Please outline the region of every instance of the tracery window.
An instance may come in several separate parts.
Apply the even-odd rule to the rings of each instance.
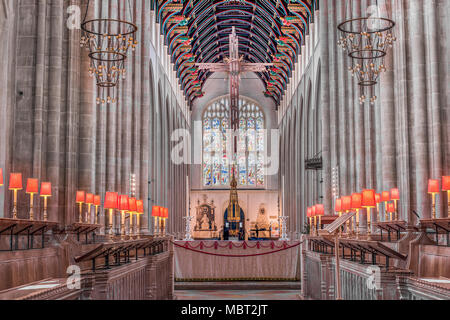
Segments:
[[[211,104],[205,111],[203,115],[203,182],[205,186],[229,186],[231,178],[232,162],[232,153],[227,154],[228,149],[232,148],[231,138],[227,132],[230,124],[229,117],[229,97],[222,97]],[[265,136],[264,132],[265,124],[264,114],[258,105],[243,98],[239,100],[240,117],[238,146],[237,155],[236,178],[240,186],[255,187],[264,187],[265,182],[264,171],[264,160]]]

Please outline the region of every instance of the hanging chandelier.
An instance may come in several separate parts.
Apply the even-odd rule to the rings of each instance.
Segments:
[[[85,16],[81,25],[82,33],[80,44],[83,47],[89,52],[90,63],[89,74],[96,79],[96,84],[99,89],[99,93],[96,100],[97,104],[115,103],[117,101],[116,94],[116,88],[120,80],[126,78],[126,72],[125,63],[130,49],[134,51],[138,43],[136,39],[136,33],[138,28],[132,21],[131,5],[129,1],[119,0],[107,0],[108,5],[112,8],[118,8],[118,18],[100,17],[86,20],[90,9],[90,0],[87,5]],[[126,12],[130,12],[128,18]]]
[[[348,55],[351,59],[353,65],[348,68],[354,78],[355,76],[361,89],[360,104],[363,104],[366,100],[366,90],[370,91],[369,96],[369,101],[373,105],[377,98],[375,94],[374,86],[377,84],[381,73],[386,71],[385,58],[389,49],[392,47],[397,38],[393,34],[393,29],[396,23],[387,16],[388,11],[385,3],[385,8],[386,16],[382,17],[380,13],[382,9],[377,0],[377,5],[367,8],[372,14],[367,17],[359,17],[353,18],[351,14],[352,9],[349,5],[350,17],[338,25],[338,29],[340,33],[340,37],[338,44]]]

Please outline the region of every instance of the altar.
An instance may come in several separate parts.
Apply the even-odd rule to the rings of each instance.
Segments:
[[[271,281],[296,281],[300,280],[299,261],[300,241],[206,241],[176,241],[174,246],[175,266],[175,281],[237,281],[241,280],[252,281],[266,280]]]

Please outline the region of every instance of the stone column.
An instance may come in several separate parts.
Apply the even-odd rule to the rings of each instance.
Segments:
[[[330,75],[328,38],[328,23],[332,10],[329,11],[329,6],[328,2],[322,1],[321,5],[319,23],[320,23],[319,28],[321,42],[320,51],[321,62],[319,71],[321,74],[321,80],[320,84],[321,88],[321,94],[320,99],[322,107],[321,109],[322,131],[322,145],[323,167],[323,185],[324,205],[326,213],[331,213],[333,209],[332,207],[333,203],[331,199],[331,168],[333,164],[331,160],[330,113],[330,98],[329,83]],[[304,116],[306,107],[302,101],[302,112]],[[304,118],[303,125],[308,120]]]

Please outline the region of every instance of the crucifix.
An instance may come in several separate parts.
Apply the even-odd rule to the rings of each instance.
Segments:
[[[234,25],[232,28],[232,33],[229,38],[230,44],[229,52],[230,56],[229,58],[225,58],[223,63],[197,63],[199,70],[208,70],[212,72],[225,72],[229,73],[230,99],[230,109],[231,129],[233,130],[234,142],[233,150],[235,155],[237,154],[237,132],[239,128],[239,88],[240,74],[244,72],[261,72],[266,71],[266,67],[274,66],[272,63],[250,63],[242,62],[243,56],[239,57],[239,40],[236,34],[236,32]]]

